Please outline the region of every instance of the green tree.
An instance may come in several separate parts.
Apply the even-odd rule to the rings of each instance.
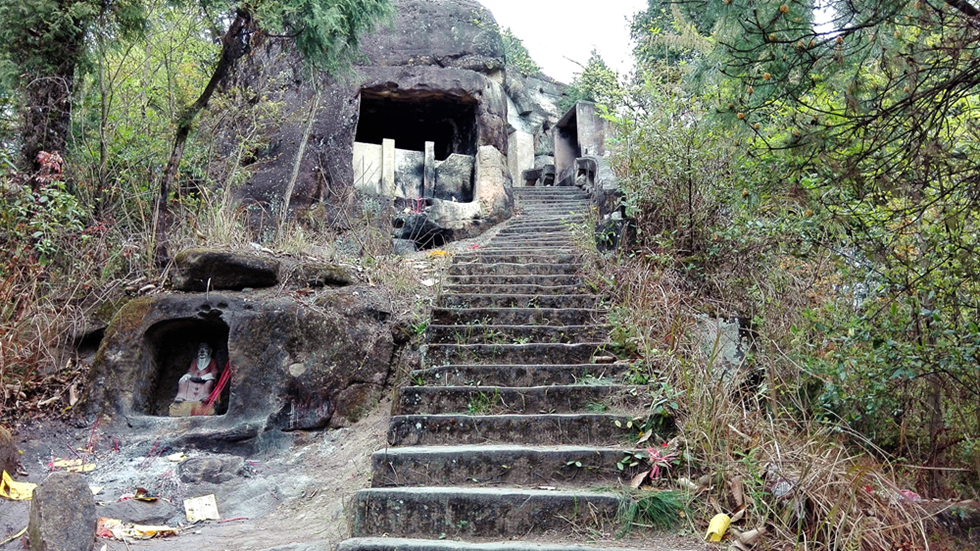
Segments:
[[[510,28],[504,27],[500,32],[504,47],[505,57],[505,61],[508,68],[512,68],[524,76],[532,76],[539,73],[541,69],[531,57],[529,52],[521,39],[516,36]]]
[[[794,3],[781,0],[723,0],[714,4],[725,14],[713,33],[719,46],[701,63],[692,83],[720,77],[721,87],[715,99],[717,115],[775,150],[784,150],[796,169],[787,174],[787,185],[794,181],[838,231],[811,236],[834,252],[839,264],[841,299],[813,310],[816,333],[834,352],[808,360],[824,382],[822,398],[825,412],[843,418],[888,449],[937,466],[972,453],[973,467],[980,473],[980,383],[975,316],[980,304],[976,274],[980,272],[980,203],[980,166],[974,161],[980,149],[980,93],[980,74],[974,59],[980,45],[975,19],[980,11],[966,2],[933,3],[872,0],[833,2],[818,22],[811,2]],[[929,493],[942,493],[941,471],[930,471]]]
[[[700,0],[685,2],[672,2],[668,0],[649,0],[647,9],[636,13],[630,23],[631,37],[635,43],[633,54],[638,69],[647,70],[658,67],[664,63],[677,63],[697,58],[711,49],[711,42],[707,39],[712,33],[721,13],[711,9],[707,0]]]
[[[370,29],[391,11],[390,0],[260,0],[254,3],[233,4],[219,19],[230,22],[220,37],[221,50],[208,83],[196,100],[185,108],[179,116],[171,154],[160,181],[160,187],[154,211],[155,262],[159,267],[167,262],[167,212],[169,199],[188,137],[198,114],[206,108],[215,91],[233,69],[236,62],[249,53],[253,36],[257,33],[288,36],[313,69],[332,74],[346,66],[358,50],[360,35]]]
[[[617,75],[613,70],[608,67],[597,50],[593,49],[589,60],[580,73],[576,73],[574,80],[566,89],[566,96],[561,107],[562,111],[566,111],[578,101],[592,101],[610,110],[614,110],[624,100],[625,92],[619,83]]]
[[[55,152],[64,155],[66,142],[70,129],[72,98],[78,71],[88,59],[87,41],[93,33],[103,33],[117,40],[129,38],[141,32],[146,21],[143,7],[139,0],[123,0],[111,3],[92,0],[0,0],[0,74],[17,89],[22,91],[19,122],[20,138],[20,165],[33,172],[37,169],[37,153],[41,151]]]

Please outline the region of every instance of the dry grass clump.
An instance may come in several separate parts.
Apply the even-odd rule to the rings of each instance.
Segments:
[[[878,550],[925,543],[925,514],[888,464],[879,459],[885,455],[841,426],[812,420],[798,399],[803,372],[781,351],[777,329],[758,326],[750,364],[737,379],[720,376],[718,352],[705,342],[699,323],[706,311],[715,313],[717,304],[704,304],[686,278],[672,268],[668,259],[649,252],[618,259],[590,257],[586,269],[595,285],[614,298],[611,323],[619,354],[643,358],[651,380],[670,388],[679,405],[675,413],[678,434],[670,443],[681,450],[677,464],[658,485],[665,486],[672,482],[692,490],[692,521],[702,533],[710,518],[721,511],[737,519],[731,526],[736,530],[765,529],[765,537],[754,549]],[[794,305],[786,300],[766,319],[785,324]],[[798,286],[812,286],[812,280],[790,280],[788,293]]]

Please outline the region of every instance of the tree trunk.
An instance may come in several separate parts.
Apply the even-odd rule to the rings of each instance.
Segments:
[[[21,153],[23,166],[29,173],[36,173],[40,168],[37,162],[38,153],[42,151],[57,153],[64,157],[67,137],[70,130],[71,118],[71,101],[74,84],[75,64],[66,62],[55,73],[43,75],[33,73],[25,84],[26,106],[23,112],[21,135],[23,139]]]
[[[170,158],[161,179],[159,195],[156,200],[153,219],[154,251],[154,264],[161,269],[165,267],[169,260],[168,245],[168,205],[170,192],[174,185],[187,140],[197,115],[206,107],[217,88],[229,73],[237,60],[247,53],[249,36],[251,29],[251,17],[249,13],[240,9],[228,30],[222,37],[222,48],[219,60],[209,81],[204,90],[194,103],[187,107],[180,116]]]

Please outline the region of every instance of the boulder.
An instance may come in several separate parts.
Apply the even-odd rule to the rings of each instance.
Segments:
[[[473,198],[473,181],[474,157],[466,155],[452,154],[445,161],[436,161],[436,181],[433,196],[438,199],[447,200],[455,202],[470,202]]]
[[[32,498],[28,528],[31,551],[90,551],[95,541],[97,519],[95,502],[88,484],[77,474],[62,472],[57,472],[49,475],[35,490]]]
[[[207,456],[188,459],[181,464],[179,469],[181,481],[190,484],[208,483],[219,484],[229,481],[240,476],[244,465],[244,460],[237,456]]]
[[[97,517],[102,518],[112,518],[127,523],[150,525],[163,525],[180,512],[174,504],[162,499],[150,502],[132,499],[127,500],[110,502],[97,507]]]
[[[19,462],[19,454],[13,438],[8,429],[0,425],[0,471],[5,471],[12,476],[16,473]]]
[[[453,240],[454,233],[452,229],[443,227],[423,213],[413,213],[405,215],[399,215],[394,222],[395,230],[394,235],[395,239],[409,240],[415,243],[418,249],[425,249],[435,247],[440,247]]]
[[[396,346],[392,334],[393,321],[384,298],[372,287],[353,286],[318,291],[316,295],[278,296],[273,291],[242,294],[213,293],[146,297],[132,300],[118,314],[108,328],[91,371],[81,405],[87,414],[103,413],[120,422],[127,429],[139,432],[154,431],[169,435],[166,445],[194,447],[218,452],[251,453],[264,446],[260,437],[274,438],[283,431],[314,429],[356,421],[380,396],[391,373]],[[179,380],[188,370],[195,352],[201,342],[211,344],[220,375],[230,368],[230,382],[216,405],[216,414],[178,418],[168,416]]]
[[[261,288],[275,286],[278,282],[279,261],[240,252],[231,252],[200,248],[182,250],[174,257],[178,273],[171,279],[176,290],[198,292],[212,290],[240,290],[244,288]]]

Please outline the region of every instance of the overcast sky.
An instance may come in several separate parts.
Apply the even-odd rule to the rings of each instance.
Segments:
[[[566,57],[584,65],[588,60],[593,47],[597,48],[606,63],[622,75],[632,67],[628,20],[637,12],[647,7],[647,0],[601,0],[597,1],[539,0],[479,0],[483,6],[490,10],[501,27],[509,27],[521,39],[545,74],[562,82],[570,83],[574,74],[582,69]]]

